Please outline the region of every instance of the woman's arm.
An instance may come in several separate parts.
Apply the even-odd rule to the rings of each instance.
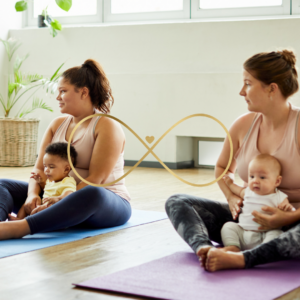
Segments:
[[[96,126],[95,131],[95,135],[96,139],[90,163],[89,170],[89,176],[85,178],[88,182],[99,184],[103,184],[111,173],[120,155],[124,148],[125,142],[125,136],[120,124],[112,119],[105,117],[101,117]],[[81,181],[77,186],[77,191],[88,185]]]
[[[42,140],[39,151],[37,160],[33,169],[32,172],[39,175],[45,182],[47,178],[44,173],[43,157],[44,157],[46,147],[51,143],[54,134],[57,129],[66,117],[60,117],[53,120],[47,128]],[[41,189],[40,185],[36,181],[36,180],[30,177],[28,188],[28,193],[26,201],[24,207],[28,216],[34,208],[41,204],[41,199],[39,196]]]
[[[234,157],[237,151],[240,147],[244,138],[246,135],[253,121],[255,114],[253,113],[249,113],[242,116],[235,121],[229,130],[233,145],[233,157]],[[219,180],[218,183],[219,186],[225,196],[227,200],[234,219],[236,219],[242,205],[242,199],[238,196],[231,192],[231,191],[223,180]],[[216,164],[215,173],[215,177],[218,178],[224,171],[229,161],[230,153],[230,145],[228,137],[226,137],[221,153]],[[234,179],[234,175],[236,168],[236,162],[234,158],[233,158],[231,164],[227,172],[228,176],[232,179]]]

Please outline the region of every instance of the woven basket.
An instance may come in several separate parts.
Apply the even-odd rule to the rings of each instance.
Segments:
[[[35,164],[37,155],[37,144],[39,119],[34,119],[8,118],[0,117],[0,166],[32,166]]]

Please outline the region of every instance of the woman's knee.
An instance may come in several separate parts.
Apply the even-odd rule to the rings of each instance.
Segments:
[[[87,201],[94,204],[104,200],[106,199],[106,195],[107,191],[105,188],[101,187],[88,186],[81,190],[84,195],[84,197],[79,197],[82,199],[84,198],[84,201]]]
[[[183,194],[175,194],[168,198],[165,204],[165,209],[169,217],[175,209],[175,211],[176,211],[186,205],[188,201],[187,196]]]
[[[200,210],[205,207],[205,203],[212,200],[210,200],[193,196],[192,195],[182,194],[175,194],[168,198],[165,204],[165,209],[169,217],[172,212],[186,210],[188,210],[192,208],[196,209],[197,211]]]
[[[0,186],[1,186],[6,188],[10,182],[12,180],[8,179],[0,179]]]

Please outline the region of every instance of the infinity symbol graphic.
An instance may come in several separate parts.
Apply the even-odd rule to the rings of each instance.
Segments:
[[[230,134],[225,126],[216,118],[206,114],[196,114],[190,115],[182,119],[176,123],[171,127],[156,141],[151,148],[126,124],[117,118],[106,114],[99,113],[91,115],[85,118],[78,123],[72,131],[68,143],[67,152],[68,156],[68,160],[71,167],[74,173],[84,182],[89,185],[97,187],[103,187],[111,185],[121,180],[131,173],[150,153],[155,157],[166,170],[178,179],[183,182],[187,184],[192,186],[199,187],[208,186],[220,180],[225,175],[229,168],[231,164],[233,156],[233,147],[232,140]],[[82,123],[91,118],[96,116],[104,116],[115,120],[121,124],[134,134],[138,139],[148,150],[144,155],[129,171],[119,178],[109,183],[101,184],[96,184],[89,182],[80,176],[74,167],[71,160],[70,153],[70,145],[74,134],[77,129]],[[227,135],[230,145],[230,157],[226,168],[222,174],[216,179],[208,183],[202,184],[195,184],[185,180],[180,177],[167,167],[153,151],[153,150],[164,137],[173,129],[178,125],[184,121],[194,117],[206,117],[212,119],[221,125],[225,131]]]

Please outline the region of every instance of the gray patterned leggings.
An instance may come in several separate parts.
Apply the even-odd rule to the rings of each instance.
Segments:
[[[231,221],[234,222],[228,204],[184,194],[175,194],[168,199],[165,206],[169,218],[177,232],[188,244],[196,253],[201,246],[212,245],[211,240],[221,244],[221,229],[225,222]],[[292,258],[296,258],[300,259],[300,221],[287,230],[277,238],[267,243],[258,246],[250,250],[242,251],[245,258],[246,269],[258,265]]]

